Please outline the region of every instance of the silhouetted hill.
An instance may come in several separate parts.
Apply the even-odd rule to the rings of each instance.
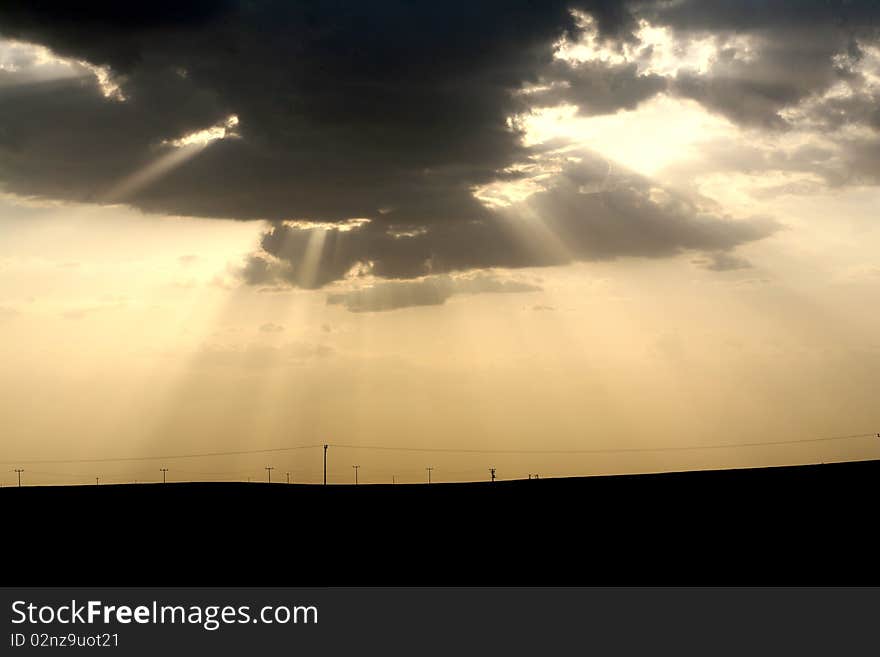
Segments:
[[[511,584],[742,583],[880,583],[875,532],[880,461],[813,466],[461,484],[334,486],[212,483],[3,488],[0,493],[3,515],[6,584],[149,585]]]

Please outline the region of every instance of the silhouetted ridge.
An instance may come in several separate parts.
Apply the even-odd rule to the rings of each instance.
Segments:
[[[42,582],[58,584],[424,584],[816,583],[875,582],[880,579],[874,552],[874,499],[880,461],[837,464],[638,475],[421,485],[334,485],[194,483],[64,487],[4,488],[0,492],[8,528],[12,584]]]

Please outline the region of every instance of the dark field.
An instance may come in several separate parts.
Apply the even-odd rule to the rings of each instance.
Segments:
[[[815,466],[466,484],[329,486],[272,484],[170,484],[0,488],[6,585],[263,585],[642,584],[880,584],[876,508],[880,478],[880,461]]]

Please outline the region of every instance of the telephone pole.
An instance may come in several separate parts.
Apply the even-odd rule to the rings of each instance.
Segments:
[[[271,472],[274,468],[275,467],[267,466],[264,469],[267,471],[268,475],[268,483],[271,483]]]
[[[159,469],[162,473],[163,479],[163,484],[167,483],[166,482],[166,474],[168,470],[169,469],[164,467]]]
[[[16,474],[17,472],[18,478],[18,487],[21,487],[21,475],[24,470],[22,469],[15,469]]]
[[[353,470],[354,468],[355,476],[355,484],[358,485],[358,471],[361,466],[359,465],[352,465]]]
[[[431,474],[433,469],[433,465],[432,467],[427,467],[425,468],[428,474],[428,482],[430,485],[431,481]]]
[[[491,482],[495,483],[496,478],[496,468],[492,467],[490,468]]]
[[[95,477],[96,482],[96,486],[100,485],[99,484],[100,477]]]
[[[286,472],[287,484],[290,484],[290,472]]]
[[[323,485],[327,485],[327,454],[328,444],[324,444],[323,447]]]

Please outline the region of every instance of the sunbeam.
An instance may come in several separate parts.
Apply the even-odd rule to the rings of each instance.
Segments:
[[[213,142],[236,136],[235,129],[239,123],[238,116],[232,115],[222,122],[208,128],[185,135],[179,138],[164,142],[160,147],[164,152],[153,161],[137,171],[127,176],[112,186],[103,196],[104,202],[118,202],[123,201],[165,176],[199,154]]]

